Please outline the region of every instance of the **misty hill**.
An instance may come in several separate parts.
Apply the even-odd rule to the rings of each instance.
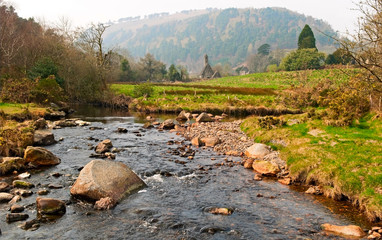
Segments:
[[[256,53],[258,47],[265,43],[271,44],[272,49],[296,49],[298,36],[305,24],[309,24],[315,34],[318,50],[328,52],[333,50],[333,41],[322,33],[333,36],[335,33],[331,26],[323,21],[319,20],[282,8],[246,9],[238,9],[232,8],[223,10],[213,9],[193,11],[185,11],[175,14],[162,13],[150,15],[142,19],[138,17],[124,18],[113,24],[106,31],[104,41],[107,46],[126,48],[134,57],[142,57],[148,52],[152,54],[158,59],[168,64],[172,63],[186,65],[191,71],[198,72],[203,66],[203,57],[206,52],[212,64],[228,62],[233,66],[244,61],[248,55]]]

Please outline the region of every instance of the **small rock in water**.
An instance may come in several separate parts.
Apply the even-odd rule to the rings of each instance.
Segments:
[[[11,213],[19,213],[23,212],[25,208],[23,206],[14,204],[15,205],[12,205],[10,209]]]
[[[38,197],[36,198],[37,210],[38,214],[42,216],[50,216],[54,215],[59,216],[65,214],[66,210],[66,206],[64,202],[63,201],[51,198],[44,198]]]
[[[327,224],[322,224],[321,226],[323,230],[331,232],[335,234],[337,234],[355,237],[362,237],[366,235],[364,231],[358,226],[354,225],[343,226],[339,226],[333,225],[326,223]]]
[[[116,205],[115,201],[111,198],[110,197],[107,197],[103,198],[99,199],[101,200],[96,201],[94,208],[98,210],[107,210],[112,208]]]
[[[213,208],[209,210],[210,213],[215,214],[227,215],[231,215],[233,212],[233,210],[229,208]]]
[[[27,172],[20,174],[18,176],[19,179],[23,179],[30,178],[31,174]]]
[[[117,133],[126,133],[129,131],[125,128],[120,127],[117,129]]]
[[[108,159],[113,160],[116,158],[116,155],[110,152],[106,152],[105,155]]]
[[[11,223],[13,222],[27,220],[25,219],[29,218],[29,215],[28,214],[20,213],[11,213],[6,215],[6,221],[7,223]]]
[[[37,230],[40,226],[39,222],[41,222],[37,219],[32,219],[34,220],[27,221],[20,225],[20,228],[24,230],[28,230],[33,231]]]
[[[18,189],[14,190],[14,192],[15,194],[23,197],[27,197],[32,195],[33,193],[32,191],[23,189]]]
[[[57,178],[61,176],[62,174],[58,172],[53,172],[55,173],[51,173],[51,177],[52,176]]]
[[[285,185],[290,185],[292,182],[291,178],[287,177],[285,178],[279,179],[278,182]]]
[[[9,193],[7,193],[1,192],[0,195],[0,203],[10,202],[9,201],[15,196]]]
[[[21,201],[21,196],[17,195],[16,196],[15,195],[9,203],[10,205],[11,203],[11,205],[16,203],[17,202]]]
[[[310,194],[318,195],[322,195],[323,194],[323,190],[322,187],[318,186],[312,186],[306,191],[305,192],[305,193]]]
[[[35,187],[33,186],[35,185],[31,183],[26,181],[18,180],[14,180],[12,185],[14,186],[12,187],[18,188],[22,188],[27,189]]]
[[[54,183],[50,184],[49,183],[48,188],[53,189],[58,189],[63,188],[63,186],[59,184],[52,184]]]
[[[45,195],[49,194],[50,191],[46,189],[42,189],[44,190],[40,190],[36,193],[39,195]]]
[[[256,181],[262,181],[262,177],[258,174],[255,174],[254,179]]]

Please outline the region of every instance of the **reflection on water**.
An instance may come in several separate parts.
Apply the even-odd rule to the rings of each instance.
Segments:
[[[122,111],[91,109],[86,112],[80,110],[74,116],[92,122],[92,127],[99,127],[92,131],[89,127],[75,127],[54,130],[55,138],[65,140],[47,148],[62,159],[61,164],[33,174],[30,181],[36,185],[35,192],[51,183],[64,185],[63,189],[52,189],[48,197],[70,201],[69,187],[78,175],[81,168],[91,160],[89,156],[93,151],[88,149],[97,144],[97,140],[110,139],[115,147],[122,150],[115,160],[123,162],[132,168],[147,184],[147,188],[126,198],[113,209],[108,211],[95,211],[90,205],[74,203],[67,206],[67,213],[53,224],[44,224],[36,231],[24,231],[17,227],[18,223],[6,224],[4,221],[7,208],[3,203],[0,216],[3,239],[159,239],[317,239],[339,238],[325,235],[320,229],[320,225],[326,222],[339,225],[350,224],[360,224],[364,227],[368,227],[367,223],[359,220],[357,211],[347,205],[333,208],[329,205],[338,206],[338,202],[330,200],[321,201],[321,199],[291,189],[274,181],[264,181],[258,182],[253,180],[253,172],[233,163],[239,161],[239,158],[218,155],[210,149],[197,149],[193,160],[169,154],[180,145],[167,145],[168,140],[183,142],[182,138],[172,133],[141,129],[144,116],[138,117]],[[32,220],[36,215],[34,202],[36,195],[21,200],[20,205],[30,205],[26,211]],[[228,216],[210,214],[207,210],[212,207],[228,207],[234,210],[233,214]],[[338,212],[346,206],[356,217]],[[117,127],[125,127],[128,133],[116,133]],[[60,177],[50,176],[54,172],[62,173]],[[141,136],[136,135],[137,130]]]

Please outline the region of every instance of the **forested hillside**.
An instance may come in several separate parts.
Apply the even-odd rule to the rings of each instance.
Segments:
[[[191,72],[197,72],[203,65],[203,54],[208,53],[212,64],[227,62],[233,66],[244,61],[248,55],[256,53],[258,47],[265,43],[271,44],[271,49],[290,49],[297,48],[297,38],[305,24],[309,24],[312,28],[317,40],[317,46],[320,51],[329,52],[333,50],[333,41],[324,34],[335,36],[333,29],[325,22],[282,8],[248,9],[236,9],[232,8],[223,10],[212,9],[199,11],[185,11],[171,16],[165,13],[152,15],[145,18],[135,18],[121,19],[109,27],[105,35],[105,41],[106,45],[128,49],[131,54],[136,57],[142,57],[148,52],[152,53],[156,58],[168,64],[172,63],[186,65]]]

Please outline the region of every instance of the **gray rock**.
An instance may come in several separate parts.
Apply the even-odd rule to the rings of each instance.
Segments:
[[[56,141],[54,138],[54,134],[52,133],[48,130],[36,130],[34,134],[34,145],[37,146],[46,146],[51,145],[57,142]]]
[[[245,154],[247,157],[256,158],[262,158],[271,153],[271,151],[270,147],[264,144],[259,143],[255,143],[250,147],[246,149]]]

